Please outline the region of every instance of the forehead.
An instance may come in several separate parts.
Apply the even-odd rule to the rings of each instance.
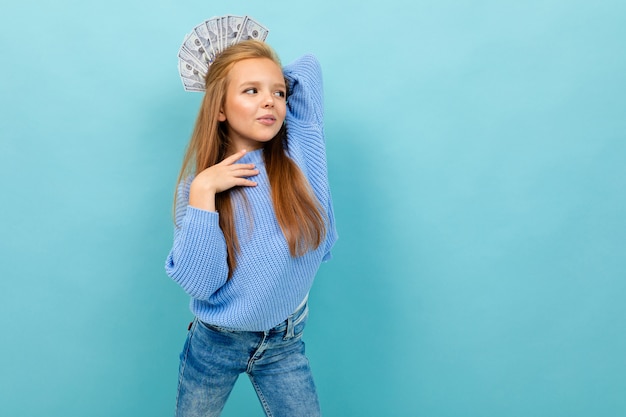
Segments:
[[[281,68],[275,62],[268,58],[250,58],[238,62],[234,64],[229,73],[229,79],[232,84],[239,84],[249,82],[260,82],[267,81],[275,83],[284,83],[284,77]]]

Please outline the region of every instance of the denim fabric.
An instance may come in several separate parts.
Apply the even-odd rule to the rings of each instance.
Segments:
[[[308,317],[308,307],[306,303],[284,322],[268,331],[262,332],[235,331],[211,325],[195,319],[191,326],[180,358],[179,383],[176,410],[176,417],[204,417],[219,416],[232,389],[239,375],[245,371],[250,379],[267,416],[272,417],[297,417],[320,416],[320,410],[316,391],[302,339],[302,333]]]

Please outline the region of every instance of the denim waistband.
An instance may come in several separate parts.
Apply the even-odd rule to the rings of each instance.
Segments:
[[[269,330],[268,333],[285,333],[285,337],[294,337],[294,327],[308,317],[308,294],[301,303],[296,309],[286,320]]]
[[[308,293],[307,295],[293,313],[288,316],[285,320],[274,327],[262,333],[271,334],[284,333],[286,337],[294,337],[294,327],[308,317]],[[212,328],[231,333],[238,333],[242,334],[247,333],[259,333],[235,329],[211,324],[203,321],[196,317],[196,320]],[[189,328],[190,330],[193,323],[190,323]]]

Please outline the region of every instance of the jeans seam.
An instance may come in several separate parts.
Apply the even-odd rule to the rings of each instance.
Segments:
[[[191,326],[190,332],[188,336],[189,340],[185,347],[184,355],[181,361],[181,366],[179,372],[178,385],[176,399],[176,410],[178,410],[180,398],[180,394],[183,377],[189,352],[191,346],[191,342],[195,332],[196,321],[195,319],[192,328]]]
[[[256,360],[257,360],[262,356],[265,351],[267,343],[268,334],[266,333],[265,332],[261,341],[256,349],[253,353],[248,362],[246,371],[249,375],[252,371],[252,369]]]
[[[249,374],[249,377],[252,384],[255,390],[263,408],[267,417],[272,417],[272,413],[259,385],[255,381],[253,376]]]

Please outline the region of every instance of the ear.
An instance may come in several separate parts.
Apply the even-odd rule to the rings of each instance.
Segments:
[[[226,116],[222,109],[220,109],[218,116],[218,121],[221,122],[227,121],[226,120]]]

